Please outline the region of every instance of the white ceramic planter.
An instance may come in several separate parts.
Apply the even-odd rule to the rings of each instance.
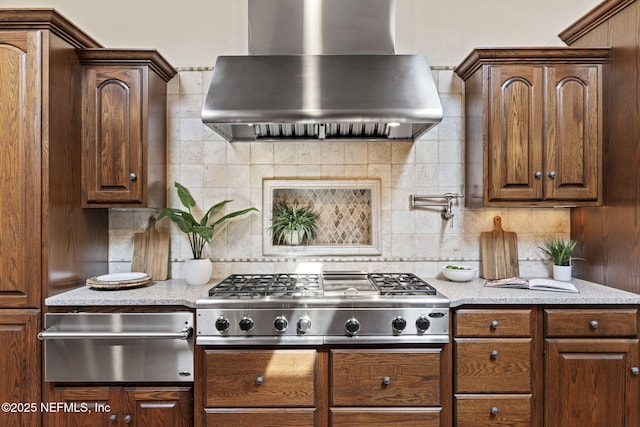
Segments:
[[[553,265],[553,276],[554,280],[563,281],[570,281],[572,276],[572,267],[571,265],[567,266],[563,266]]]
[[[206,258],[202,259],[191,259],[186,261],[183,265],[183,277],[189,285],[202,285],[208,283],[211,277],[212,271],[212,264],[210,259]]]

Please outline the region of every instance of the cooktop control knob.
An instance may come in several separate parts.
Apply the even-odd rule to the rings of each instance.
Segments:
[[[254,323],[252,319],[248,316],[244,316],[239,322],[239,326],[240,328],[243,332],[247,332],[251,331],[254,325]]]
[[[430,326],[430,322],[426,315],[420,315],[416,321],[416,327],[419,333],[423,333],[427,331]]]
[[[283,316],[277,316],[275,320],[274,321],[274,326],[275,330],[279,332],[285,332],[288,326],[288,320]]]
[[[357,334],[360,329],[360,323],[356,318],[352,317],[345,322],[345,329],[347,334],[349,335],[353,335]]]
[[[215,328],[220,332],[226,332],[229,330],[230,324],[229,320],[224,316],[220,316],[215,322]]]
[[[297,323],[297,330],[301,333],[308,333],[311,328],[311,321],[308,317],[304,316],[299,319]]]
[[[392,321],[392,327],[394,331],[395,332],[399,333],[403,331],[406,327],[407,323],[405,319],[401,316],[396,316]]]

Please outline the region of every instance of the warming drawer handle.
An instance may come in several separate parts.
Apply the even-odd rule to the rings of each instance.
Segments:
[[[192,335],[193,329],[191,326],[187,326],[181,332],[54,332],[45,330],[39,333],[37,337],[41,340],[60,339],[179,339],[186,340]]]

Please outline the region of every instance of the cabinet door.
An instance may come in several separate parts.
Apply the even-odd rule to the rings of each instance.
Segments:
[[[639,367],[639,359],[638,340],[610,339],[547,339],[545,343],[545,426],[640,426],[639,412],[637,406],[640,399],[640,377],[635,369]]]
[[[488,149],[487,154],[488,180],[488,197],[490,201],[511,200],[536,200],[542,198],[542,179],[543,132],[544,70],[541,66],[522,65],[490,66],[489,82]]]
[[[598,98],[600,91],[600,65],[559,65],[547,68],[547,86],[546,103],[547,113],[545,168],[544,172],[545,192],[545,199],[566,200],[597,200],[601,183],[601,154],[600,150],[601,130],[600,126],[601,120],[600,102]]]
[[[143,162],[146,137],[146,114],[145,67],[86,66],[83,87],[83,203],[87,206],[103,203],[143,203],[143,182],[145,174]]]
[[[103,427],[121,425],[120,394],[120,387],[94,386],[86,387],[72,386],[70,387],[53,387],[52,402],[66,405],[56,410],[46,411],[43,415],[44,425],[50,427]]]
[[[394,427],[439,427],[444,425],[441,421],[441,412],[440,408],[419,409],[403,408],[331,408],[331,427],[372,427],[377,426]]]
[[[209,427],[237,427],[241,426],[262,427],[312,427],[316,425],[314,408],[270,408],[250,409],[246,408],[222,409],[215,409],[207,408],[205,411],[205,425]]]
[[[28,403],[39,405],[40,399],[40,353],[37,338],[40,312],[36,310],[0,310],[0,343],[2,343],[2,352],[0,352],[0,373],[2,373],[2,387],[0,387],[0,400],[3,404],[3,410],[0,414],[0,426],[32,426],[39,425],[40,413],[40,407],[27,406],[29,407],[10,406],[8,411],[5,411],[4,403],[19,405]]]
[[[159,426],[188,427],[192,425],[192,410],[191,388],[187,387],[136,387],[124,389],[123,419],[126,424],[130,422],[134,425],[143,426]]]
[[[0,205],[3,211],[0,220],[0,307],[38,307],[40,303],[40,261],[41,247],[40,236],[41,224],[40,205],[41,201],[40,114],[40,83],[41,41],[40,32],[0,31]]]

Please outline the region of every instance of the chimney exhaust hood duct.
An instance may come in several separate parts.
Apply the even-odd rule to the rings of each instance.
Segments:
[[[442,120],[442,107],[427,58],[421,55],[394,55],[394,0],[249,0],[249,56],[218,56],[202,111],[202,121],[228,141],[323,140],[382,140],[413,141]]]

